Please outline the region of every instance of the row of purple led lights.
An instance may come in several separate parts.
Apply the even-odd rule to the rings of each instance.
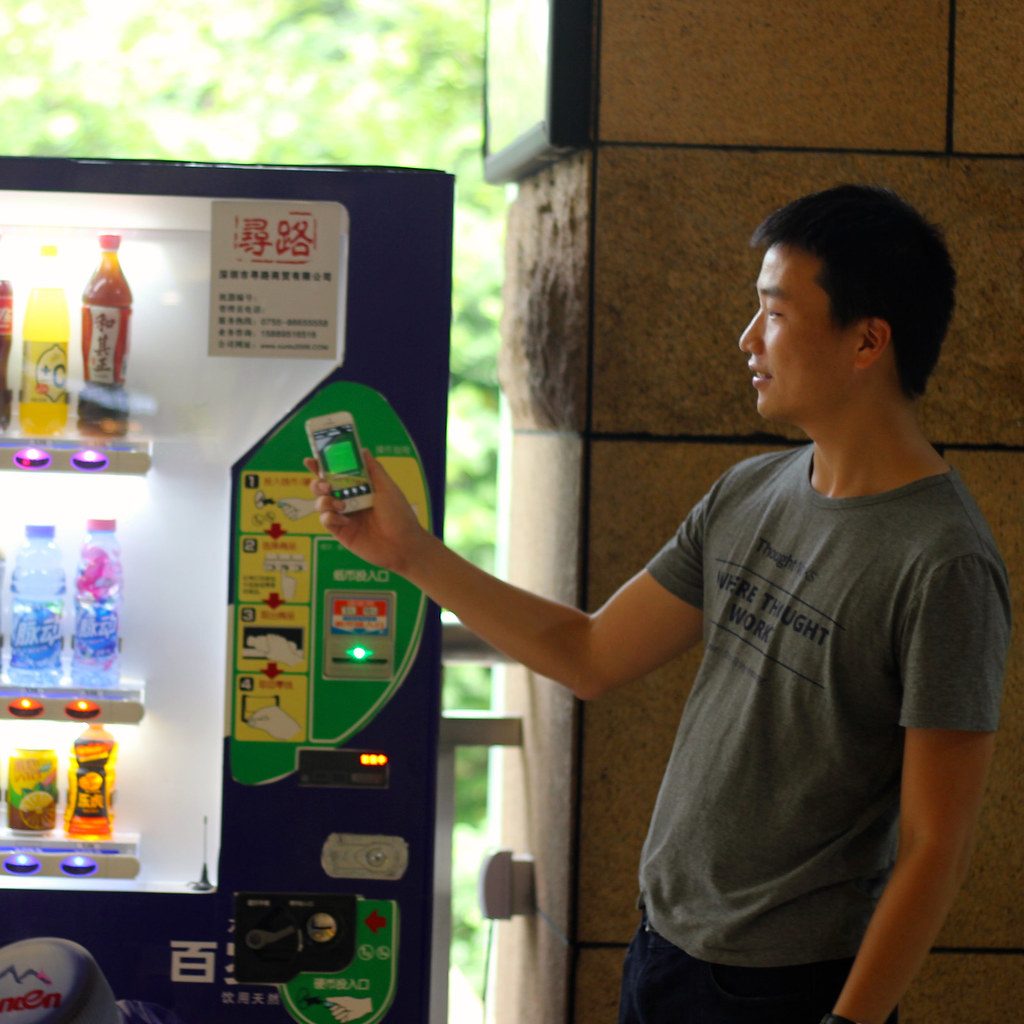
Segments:
[[[13,457],[13,462],[16,467],[25,470],[40,470],[48,468],[53,460],[50,453],[44,449],[31,446],[18,450]],[[105,470],[109,464],[109,457],[101,451],[86,448],[74,453],[70,460],[72,467],[82,472],[93,472]]]
[[[24,875],[36,874],[41,870],[42,862],[30,853],[21,851],[12,853],[5,857],[2,863],[3,870],[9,874]],[[98,870],[99,864],[94,858],[78,854],[74,854],[65,858],[60,864],[60,869],[64,874],[80,877],[92,875]],[[113,850],[109,853],[115,853],[119,851]],[[108,851],[98,851],[102,854]]]

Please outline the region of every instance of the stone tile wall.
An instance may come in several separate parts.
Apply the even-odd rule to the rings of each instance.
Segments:
[[[958,306],[949,340],[920,412],[928,432],[966,479],[991,523],[1010,567],[1016,617],[1024,614],[1024,7],[1009,0],[859,0],[766,5],[756,0],[595,0],[598,47],[595,144],[524,182],[510,216],[502,378],[513,411],[516,457],[511,527],[514,580],[594,609],[644,563],[721,470],[746,455],[797,440],[796,435],[768,435],[757,415],[737,337],[753,311],[758,254],[747,248],[748,235],[768,210],[806,191],[850,180],[891,185],[944,226],[960,274]],[[604,1024],[615,1020],[619,967],[635,923],[636,865],[651,807],[697,659],[691,655],[625,691],[584,706],[521,669],[509,677],[509,702],[528,715],[526,748],[507,757],[507,839],[538,856],[542,915],[498,926],[503,951],[497,1022]],[[1016,1018],[1024,1001],[1024,797],[1020,773],[1024,743],[1024,642],[1018,629],[1011,655],[1001,735],[971,874],[928,963],[903,1006],[903,1024],[979,1024]],[[536,515],[543,487],[559,497]]]

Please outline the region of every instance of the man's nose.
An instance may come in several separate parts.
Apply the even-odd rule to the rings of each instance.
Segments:
[[[761,313],[759,310],[752,318],[740,336],[738,344],[740,349],[748,354],[753,352],[755,347],[760,343],[761,335]]]

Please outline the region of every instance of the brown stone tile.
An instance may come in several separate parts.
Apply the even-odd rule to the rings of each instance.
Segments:
[[[506,248],[499,376],[510,406],[513,424],[516,428],[581,429],[585,418],[587,343],[589,326],[590,154],[582,154],[562,161],[523,182],[506,221]]]
[[[580,816],[578,936],[584,942],[627,942],[636,926],[637,871],[642,844],[685,699],[701,655],[697,649],[648,677],[583,706],[583,754]],[[595,607],[647,561],[674,532],[689,510],[724,470],[744,458],[767,449],[752,446],[615,442],[594,443],[591,470],[591,523],[589,556],[591,605]],[[646,497],[625,507],[615,497],[620,490],[625,466],[637,492]]]
[[[955,947],[1019,947],[1024,930],[1024,908],[1019,900],[1006,895],[1024,890],[1024,859],[1021,855],[1021,837],[1024,833],[1024,785],[1019,768],[1024,760],[1024,634],[1018,627],[1012,636],[998,744],[979,825],[978,840],[968,879],[938,940],[940,945]],[[1009,569],[1014,620],[1019,624],[1024,616],[1024,527],[1020,514],[1020,497],[1024,492],[1024,454],[1012,452],[949,451],[946,459],[957,468],[978,502],[991,527]]]
[[[865,0],[841,5],[810,0],[800,3],[767,5],[757,0],[721,0],[712,4],[698,0],[603,0],[600,63],[601,96],[599,137],[603,140],[728,145],[796,146],[940,151],[945,145],[947,89],[948,11],[946,0]]]
[[[1024,37],[1024,7],[1016,0],[958,0],[956,7],[955,97],[954,112],[954,149],[961,151],[984,153],[1021,153],[1024,149],[1024,67],[1021,42]]]
[[[1024,360],[1019,342],[1024,303],[1019,254],[1024,243],[1024,191],[1019,163],[1007,160],[948,160],[844,154],[755,153],[615,148],[601,151],[598,168],[595,272],[593,426],[597,432],[706,435],[745,435],[775,428],[759,419],[738,337],[755,309],[754,283],[761,255],[747,248],[748,236],[767,212],[798,195],[848,180],[893,186],[945,228],[960,276],[958,307],[944,353],[921,409],[929,435],[942,442],[1024,444]]]
[[[579,936],[582,941],[627,941],[635,924],[636,873],[640,849],[697,656],[692,654],[648,679],[584,707],[579,878]],[[764,449],[749,446],[616,442],[606,441],[593,446],[590,562],[592,605],[597,605],[654,552],[713,480],[731,464]],[[1019,854],[1020,835],[1024,832],[1024,797],[1019,770],[1024,748],[1024,639],[1018,631],[1013,643],[999,746],[979,831],[978,847],[968,880],[939,941],[948,946],[1017,946],[1024,927],[1020,902],[1005,897],[1024,886],[1024,865]],[[948,452],[980,503],[1010,568],[1016,618],[1024,611],[1024,542],[1019,513],[1019,495],[1024,492],[1024,455],[1015,452]],[[629,465],[640,489],[656,499],[639,505],[634,516],[623,516],[610,497],[624,465]]]
[[[720,476],[735,463],[780,446],[742,444],[604,440],[591,445],[590,486],[590,528],[588,548],[588,607],[597,608],[624,582],[641,569],[674,533],[690,510]],[[630,501],[622,499],[622,478],[629,478]]]
[[[979,953],[932,954],[900,1007],[900,1024],[936,1024],[941,1021],[950,1024],[1001,1024],[1020,1019],[1024,996],[1024,956]]]
[[[626,949],[601,949],[581,949],[577,959],[574,983],[575,995],[575,1013],[571,1024],[615,1024],[617,1016],[621,971]],[[553,1016],[549,1021],[556,1021]]]
[[[644,680],[583,706],[583,755],[578,878],[578,937],[583,942],[627,942],[636,927],[639,859],[662,776],[690,684],[700,660],[700,651],[694,651]]]

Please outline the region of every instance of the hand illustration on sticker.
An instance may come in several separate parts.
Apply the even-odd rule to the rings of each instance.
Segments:
[[[311,514],[315,511],[315,499],[295,498],[286,498],[277,501],[277,506],[290,520],[294,521],[305,517]]]
[[[311,514],[315,511],[315,499],[311,498],[294,497],[277,500],[267,496],[263,490],[257,490],[253,498],[256,509],[261,511],[268,506],[276,505],[290,520],[294,521]]]
[[[346,996],[328,997],[325,1002],[335,1020],[341,1022],[355,1021],[372,1013],[373,1009],[372,999],[366,998],[357,998]]]
[[[301,663],[303,659],[303,653],[295,643],[276,633],[267,633],[247,637],[243,654],[246,659],[263,659],[287,665],[293,665]]]
[[[300,724],[276,705],[260,708],[245,720],[247,725],[267,733],[274,738],[280,740],[288,740],[296,737],[300,730]]]

